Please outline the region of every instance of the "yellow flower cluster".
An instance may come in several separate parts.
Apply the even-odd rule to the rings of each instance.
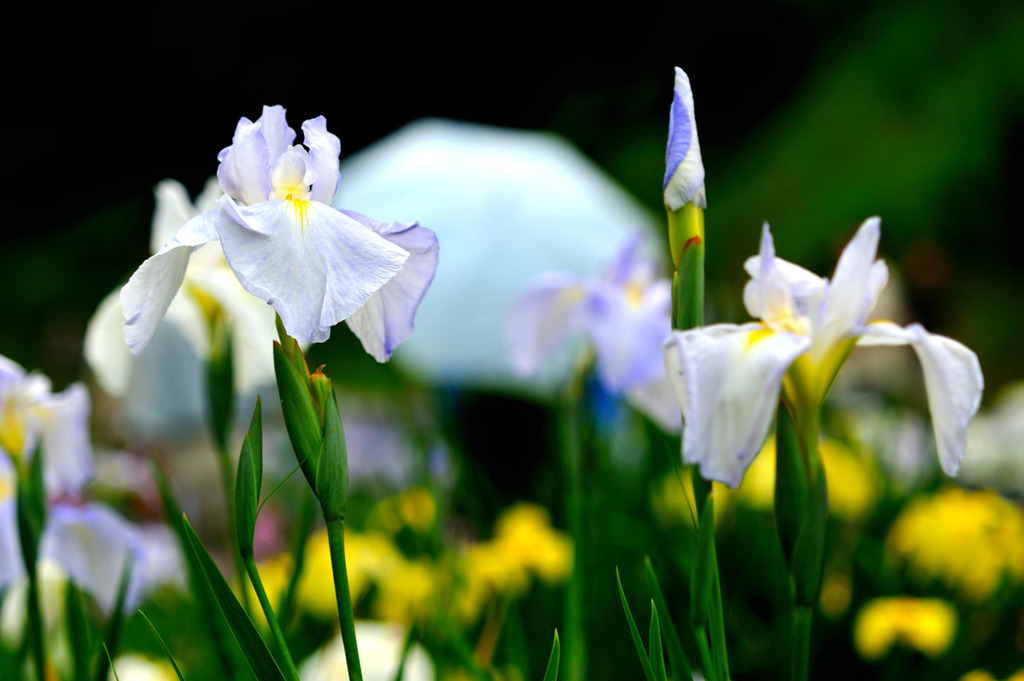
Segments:
[[[352,602],[377,620],[407,623],[450,601],[464,621],[476,619],[493,596],[513,596],[525,593],[534,577],[550,584],[566,580],[572,569],[573,551],[569,537],[552,528],[547,512],[538,505],[522,503],[507,509],[497,520],[494,539],[467,547],[451,560],[437,564],[431,559],[406,557],[388,531],[374,530],[363,532],[346,531],[345,539],[347,571]],[[331,620],[338,616],[328,540],[325,529],[311,534],[305,548],[303,570],[296,587],[296,604],[299,610],[319,619]],[[373,523],[396,532],[405,526],[423,532],[435,522],[434,500],[426,490],[415,488],[385,501],[374,510]],[[278,554],[258,563],[258,569],[271,604],[277,608],[293,574],[293,561],[288,554]],[[258,623],[266,625],[259,607],[253,607]],[[256,604],[255,594],[249,585],[250,603]]]
[[[530,584],[532,575],[551,585],[563,581],[571,574],[573,562],[573,549],[570,539],[564,534],[552,528],[548,512],[537,504],[519,503],[506,510],[497,520],[494,539],[469,546],[464,552],[462,564],[464,580],[457,605],[460,614],[467,620],[477,617],[490,598],[496,595],[514,596],[525,592]]]
[[[854,623],[853,639],[855,647],[862,657],[870,661],[881,659],[896,643],[919,651],[929,657],[936,657],[947,651],[955,638],[958,624],[957,610],[950,604],[940,599],[924,599],[902,596],[903,597],[879,598],[870,601],[861,608]]]
[[[956,487],[949,487],[932,496],[919,498],[910,503],[892,525],[886,543],[890,556],[907,565],[911,574],[924,581],[937,580],[957,590],[963,598],[973,602],[981,602],[993,596],[1004,583],[1017,584],[1024,581],[1024,510],[991,491],[969,491]]]

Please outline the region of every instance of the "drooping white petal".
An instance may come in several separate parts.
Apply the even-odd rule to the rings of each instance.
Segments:
[[[821,325],[816,334],[815,343],[816,348],[829,348],[844,339],[857,335],[867,320],[870,310],[887,278],[887,271],[875,267],[877,250],[880,234],[880,220],[876,217],[871,217],[862,224],[853,238],[843,250],[829,285],[822,315]]]
[[[190,255],[194,249],[217,238],[216,224],[219,220],[217,211],[207,211],[196,216],[183,225],[163,247],[140,266],[121,290],[120,297],[125,318],[124,327],[125,340],[134,355],[140,355],[152,338],[169,305],[179,289],[184,278]]]
[[[785,332],[773,331],[760,324],[718,324],[683,332],[674,332],[664,344],[664,359],[667,372],[684,417],[683,458],[687,464],[698,464],[705,479],[720,481],[734,488],[739,484],[746,469],[763,444],[775,410],[783,377],[790,364],[809,347],[810,339]]]
[[[301,341],[322,342],[329,337],[331,327],[353,313],[400,270],[409,256],[408,252],[377,235],[370,229],[328,205],[313,201],[270,200],[250,206],[236,205],[225,197],[221,202],[222,213],[231,218],[217,222],[225,257],[246,290],[266,301],[278,312],[288,333]]]
[[[313,185],[311,191],[313,200],[325,203],[330,203],[337,192],[340,176],[339,161],[341,146],[339,138],[333,134],[327,131],[325,117],[319,116],[303,122],[304,145],[308,148],[313,166],[317,169],[318,180]]]
[[[346,323],[361,342],[365,350],[379,362],[387,361],[396,347],[413,333],[415,313],[435,275],[438,259],[438,242],[434,232],[415,223],[382,223],[354,212],[342,211],[348,216],[369,227],[389,241],[406,250],[410,255],[402,270],[370,297],[367,302],[346,319]]]
[[[666,170],[663,185],[664,203],[673,211],[691,201],[703,208],[707,207],[704,185],[704,169],[701,157],[694,114],[693,96],[688,75],[680,68],[676,66],[674,95],[670,115],[670,125],[666,156]]]
[[[515,299],[510,307],[507,319],[510,359],[513,369],[521,375],[532,375],[538,370],[546,357],[572,333],[581,329],[584,321],[585,308],[589,303],[589,287],[582,278],[569,273],[551,272],[540,276]]]
[[[940,465],[947,475],[956,475],[965,451],[967,426],[979,409],[984,383],[979,361],[975,353],[960,343],[944,336],[929,333],[917,323],[902,327],[889,322],[874,322],[867,325],[858,345],[883,345],[910,344],[921,363]]]
[[[40,557],[54,560],[64,567],[75,584],[94,597],[104,613],[110,613],[115,605],[118,588],[126,560],[139,561],[142,557],[142,543],[137,529],[104,504],[89,503],[82,506],[58,505],[50,508],[40,550]],[[126,612],[130,612],[140,601],[140,572],[133,567],[125,602]]]

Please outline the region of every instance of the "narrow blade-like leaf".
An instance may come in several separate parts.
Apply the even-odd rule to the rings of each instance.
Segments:
[[[560,657],[560,644],[557,630],[556,628],[554,635],[552,647],[544,676],[542,681],[557,681]]]
[[[665,666],[660,626],[659,619],[656,606],[652,598],[651,605],[651,617],[649,629],[648,650],[649,648],[649,658],[654,676],[657,681],[667,681],[667,674]]]
[[[616,576],[619,594],[634,644],[646,677],[647,681],[656,681],[648,656],[631,612],[622,586],[618,568],[616,566]]]
[[[672,666],[673,675],[679,679],[689,679],[693,677],[692,670],[684,650],[677,630],[673,622],[661,588],[649,557],[645,557],[645,567],[653,601],[661,613],[660,620],[664,636],[665,648]]]
[[[178,666],[170,649],[152,622],[141,609],[138,612],[145,622],[163,649],[171,665],[180,681],[185,681],[184,677]]]
[[[250,667],[258,681],[286,681],[284,676],[256,628],[245,612],[218,568],[185,517],[183,525],[192,553],[196,558],[220,608],[223,613],[234,636],[238,642]]]

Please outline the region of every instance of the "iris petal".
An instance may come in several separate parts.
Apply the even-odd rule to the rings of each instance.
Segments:
[[[347,324],[361,342],[365,350],[379,362],[387,361],[395,348],[412,334],[416,311],[434,277],[438,260],[438,242],[434,232],[415,223],[381,223],[356,213],[345,211],[346,215],[369,227],[389,241],[409,252],[410,256],[399,273],[372,295],[364,305],[346,319]]]
[[[675,67],[675,85],[673,102],[670,112],[670,127],[666,158],[666,171],[663,186],[665,204],[673,211],[692,201],[702,208],[706,207],[704,184],[705,175],[696,130],[693,96],[688,76],[682,69]]]
[[[134,355],[139,356],[151,340],[159,324],[180,287],[184,278],[190,255],[195,248],[217,238],[216,224],[218,220],[216,211],[208,211],[198,215],[181,227],[163,247],[140,266],[121,290],[120,297],[125,318],[124,327],[125,340]]]
[[[832,346],[844,339],[857,335],[867,319],[871,308],[887,278],[887,271],[875,267],[877,249],[880,236],[880,221],[876,216],[865,221],[841,254],[829,287],[822,318],[822,324],[815,342],[815,346]]]
[[[940,465],[947,475],[956,475],[965,451],[967,426],[979,409],[984,383],[979,361],[975,353],[955,340],[936,334],[930,334],[918,324],[902,327],[889,322],[876,322],[866,325],[864,334],[859,341],[859,345],[879,345],[910,344],[921,363]]]
[[[51,508],[40,551],[41,558],[48,558],[57,562],[66,570],[76,584],[94,597],[104,612],[110,613],[115,605],[120,580],[126,560],[130,558],[137,564],[143,558],[141,538],[137,529],[108,507],[97,503],[90,503],[79,507],[59,505]],[[128,613],[138,605],[141,594],[141,573],[135,564],[132,571],[124,607]]]
[[[521,376],[535,373],[548,355],[574,332],[583,328],[585,310],[591,298],[587,283],[580,277],[567,273],[547,273],[537,278],[511,305],[508,317],[508,335],[511,365]]]
[[[776,407],[783,376],[792,362],[809,347],[810,339],[785,332],[775,332],[760,324],[753,323],[744,325],[718,324],[682,332],[674,332],[665,343],[663,350],[666,369],[684,418],[683,459],[687,464],[699,464],[701,473],[706,479],[719,481],[735,488],[765,439]]]
[[[340,177],[340,173],[338,160],[340,155],[341,145],[338,137],[326,130],[326,119],[322,116],[303,122],[304,145],[308,148],[312,163],[317,171],[318,179],[311,189],[311,198],[322,203],[330,203],[337,192]]]
[[[312,201],[269,200],[250,206],[240,206],[224,198],[221,203],[223,213],[231,218],[218,224],[225,257],[246,290],[269,303],[279,314],[288,333],[301,341],[322,342],[329,337],[331,327],[353,313],[400,270],[409,256],[408,252],[377,235],[370,229],[328,205]]]

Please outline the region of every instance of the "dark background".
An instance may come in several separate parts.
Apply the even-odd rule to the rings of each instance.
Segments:
[[[135,14],[92,9],[43,15],[32,7],[8,19],[5,48],[9,151],[4,186],[9,212],[0,250],[0,284],[8,304],[0,330],[0,353],[53,376],[58,387],[82,374],[81,336],[95,305],[146,258],[153,185],[167,176],[181,180],[195,193],[209,176],[240,115],[256,119],[263,104],[284,104],[293,124],[322,113],[342,142],[343,158],[420,116],[441,116],[508,126],[555,130],[572,140],[658,214],[665,139],[674,65],[686,69],[692,80],[708,190],[709,295],[738,302],[742,259],[755,251],[761,221],[770,219],[780,254],[826,275],[857,224],[874,213],[883,216],[882,253],[903,279],[915,319],[978,350],[990,389],[1024,376],[1021,246],[1024,133],[1024,10],[1019,2],[770,0],[763,2],[682,3],[618,3],[610,11],[589,4],[488,3],[402,7],[349,3],[302,9],[299,5],[266,9],[158,5]],[[742,309],[719,308],[719,318],[742,318]]]

